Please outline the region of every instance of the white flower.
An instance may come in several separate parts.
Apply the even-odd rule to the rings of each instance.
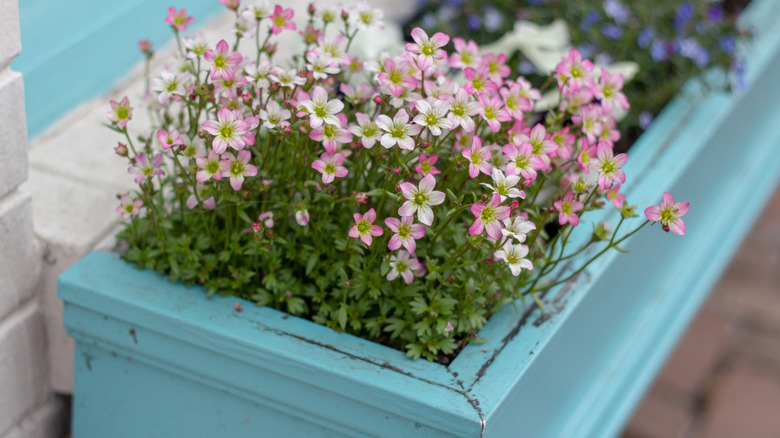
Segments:
[[[294,69],[287,71],[277,67],[273,67],[271,74],[268,75],[269,79],[280,84],[280,86],[288,88],[293,89],[297,86],[305,85],[306,79],[298,75],[297,71]]]
[[[342,124],[336,116],[344,107],[344,103],[337,99],[328,100],[328,93],[322,86],[316,86],[313,91],[310,100],[303,100],[298,104],[306,109],[310,116],[310,122],[311,128],[315,129],[320,127],[324,124],[329,124],[337,126]]]
[[[371,27],[375,27],[379,29],[384,29],[384,23],[380,20],[383,16],[383,11],[380,9],[371,9],[367,4],[365,0],[361,0],[356,7],[349,11],[349,21],[356,29],[363,30]]]
[[[506,243],[502,248],[502,249],[495,252],[495,260],[503,260],[508,264],[511,271],[514,276],[518,276],[523,268],[529,270],[533,270],[533,265],[531,261],[524,258],[529,252],[528,247],[522,244],[514,245],[510,243]]]
[[[511,236],[519,242],[521,243],[526,240],[526,235],[532,230],[536,229],[536,225],[532,222],[528,221],[518,215],[515,219],[509,218],[503,220],[504,227],[501,231],[504,236]]]
[[[382,114],[377,117],[376,121],[378,126],[387,133],[382,135],[380,142],[382,146],[388,149],[397,144],[401,149],[414,150],[414,140],[409,136],[419,134],[422,128],[420,125],[408,124],[409,117],[405,109],[400,109],[396,114],[392,120],[386,115]]]
[[[381,134],[381,131],[379,127],[367,114],[361,113],[356,113],[356,118],[358,122],[358,126],[353,126],[349,129],[355,136],[360,137],[363,147],[371,149]]]
[[[186,90],[185,85],[190,77],[190,73],[183,73],[176,75],[164,70],[161,74],[161,78],[153,78],[151,81],[151,90],[159,92],[158,99],[159,103],[164,104],[169,100],[172,95],[183,96]]]
[[[481,184],[491,189],[495,193],[499,194],[501,198],[501,202],[505,201],[507,197],[512,198],[518,198],[525,199],[525,193],[515,187],[520,180],[520,176],[514,175],[505,176],[504,172],[499,169],[494,167],[491,174],[493,182],[493,185],[482,183]]]
[[[443,100],[435,100],[432,105],[427,100],[418,100],[415,106],[420,113],[412,120],[419,125],[428,127],[429,131],[433,136],[437,136],[441,135],[443,129],[450,130],[453,126],[452,122],[445,117],[450,108],[449,103]]]
[[[390,256],[389,263],[391,268],[390,272],[386,275],[387,280],[392,281],[400,275],[406,284],[411,284],[415,275],[420,275],[423,268],[423,266],[416,257],[411,258],[410,254],[403,250],[399,250],[396,254]]]
[[[460,125],[466,132],[473,132],[475,129],[475,123],[471,117],[479,113],[480,106],[478,102],[472,100],[470,96],[466,90],[461,88],[455,94],[454,98],[451,98],[451,105],[450,112],[447,117],[452,125],[452,129],[453,129]]]
[[[431,206],[442,204],[445,198],[445,194],[440,191],[434,191],[436,182],[433,174],[427,174],[419,183],[417,187],[407,181],[399,185],[403,195],[407,200],[398,210],[399,216],[412,216],[417,212],[419,222],[429,226],[433,223],[434,215]]]
[[[285,120],[291,119],[291,111],[282,108],[276,100],[270,100],[266,106],[266,108],[259,111],[259,117],[263,122],[263,126],[270,129],[280,127],[288,126],[291,124]]]

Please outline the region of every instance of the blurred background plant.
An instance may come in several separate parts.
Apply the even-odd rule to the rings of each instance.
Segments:
[[[722,87],[734,91],[745,87],[743,62],[734,54],[741,39],[749,37],[750,31],[737,28],[736,19],[750,0],[694,0],[686,1],[674,0],[627,2],[614,0],[419,0],[419,11],[406,25],[407,31],[416,26],[470,38],[480,45],[492,43],[512,31],[519,20],[527,20],[544,26],[560,18],[567,24],[571,44],[585,56],[603,66],[622,61],[632,61],[638,64],[639,70],[632,80],[626,82],[623,90],[632,106],[618,126],[623,135],[615,150],[626,150],[650,124],[666,103],[676,95],[687,80],[715,67],[720,71],[730,71],[729,80],[725,80],[723,75],[714,75],[706,81],[708,86]],[[507,62],[538,87],[544,75],[538,75],[538,67],[520,52],[515,52]]]

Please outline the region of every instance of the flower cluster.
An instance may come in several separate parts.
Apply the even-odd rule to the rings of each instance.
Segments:
[[[614,109],[628,107],[620,75],[596,68],[575,49],[562,59],[549,83],[559,89],[560,102],[546,114],[534,111],[542,93],[522,77],[513,77],[504,55],[476,55],[476,43],[455,39],[455,53],[445,51],[451,37],[415,28],[405,50],[367,61],[350,54],[350,44],[362,29],[381,26],[381,12],[362,3],[347,9],[312,4],[303,30],[304,52],[277,60],[277,34],[297,31],[294,12],[281,6],[243,6],[237,1],[219,0],[237,15],[235,41],[221,40],[213,44],[181,35],[193,19],[171,7],[167,20],[179,41],[179,59],[151,81],[146,103],[157,124],[149,135],[131,136],[128,129],[133,114],[128,97],[110,104],[109,126],[125,138],[114,150],[129,161],[128,171],[139,185],[135,193],[122,194],[117,211],[130,222],[120,237],[130,243],[125,258],[143,268],[153,268],[188,284],[201,284],[212,293],[236,295],[406,350],[410,356],[444,360],[475,335],[500,306],[573,278],[576,271],[554,283],[545,278],[563,260],[605,240],[609,243],[594,257],[583,260],[582,268],[651,221],[682,235],[687,204],[676,203],[666,193],[660,206],[646,209],[647,220],[630,233],[618,234],[624,220],[636,216],[620,191],[627,156],[612,149],[620,134],[615,129]],[[620,223],[578,248],[566,248],[568,237],[588,212],[602,208],[608,200],[620,210]],[[341,21],[340,32],[328,25]]]
[[[492,43],[513,30],[516,18],[542,24],[561,18],[567,23],[572,42],[583,56],[593,58],[600,66],[628,60],[638,63],[639,71],[624,91],[633,105],[621,127],[630,132],[645,130],[659,111],[680,89],[689,78],[700,77],[703,72],[713,67],[733,71],[732,87],[738,89],[746,87],[743,64],[736,54],[737,42],[746,35],[736,27],[736,3],[719,0],[666,0],[654,2],[628,2],[624,0],[532,0],[513,2],[470,0],[439,2],[420,0],[421,9],[414,23],[445,32],[468,33],[479,43]],[[531,78],[534,84],[543,79],[535,76],[537,67],[521,55],[514,67]],[[475,52],[472,46],[466,53],[469,60]]]

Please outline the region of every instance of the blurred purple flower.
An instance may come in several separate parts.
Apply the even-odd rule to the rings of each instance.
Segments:
[[[690,59],[700,67],[704,67],[709,64],[710,56],[708,51],[692,38],[685,38],[677,41],[680,50],[680,54]]]
[[[719,42],[723,51],[729,54],[733,53],[735,49],[735,40],[733,36],[729,35],[725,35],[720,38]]]
[[[618,0],[605,0],[603,6],[606,14],[614,19],[616,23],[620,24],[624,24],[627,22],[630,12],[628,8]]]
[[[688,2],[684,2],[679,5],[675,14],[674,22],[674,26],[676,30],[680,30],[693,18],[694,14],[694,10],[692,5]]]
[[[582,30],[587,32],[591,29],[592,25],[598,22],[600,17],[596,11],[590,10],[586,15],[581,21],[580,26]]]
[[[639,124],[641,128],[641,129],[645,130],[649,127],[652,122],[654,118],[652,114],[648,111],[644,111],[640,114],[639,119]]]
[[[708,13],[708,18],[712,21],[717,23],[718,22],[723,18],[723,12],[722,8],[718,5],[714,5],[709,8]]]
[[[527,61],[523,61],[519,63],[518,68],[518,72],[524,75],[530,74],[536,72],[536,68],[531,62]]]
[[[488,7],[485,11],[484,18],[484,23],[486,30],[490,32],[494,32],[501,28],[504,21],[503,15],[496,9],[492,7]]]
[[[650,49],[651,57],[656,61],[662,61],[667,59],[668,53],[667,46],[665,42],[661,40],[654,40]]]
[[[480,29],[482,24],[480,19],[479,16],[475,15],[470,15],[467,19],[467,23],[466,23],[468,28],[473,31],[478,30]]]
[[[646,49],[651,43],[655,38],[657,36],[657,32],[655,28],[651,26],[644,29],[638,34],[637,42],[640,48]]]
[[[608,38],[613,39],[618,39],[623,35],[623,30],[619,27],[615,25],[611,24],[607,24],[602,26],[601,30],[604,35]]]

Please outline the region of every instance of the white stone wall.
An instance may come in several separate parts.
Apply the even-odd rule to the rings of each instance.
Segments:
[[[41,246],[34,237],[32,218],[31,195],[21,185],[28,177],[26,125],[24,102],[24,87],[21,74],[10,70],[9,65],[21,50],[17,0],[0,0],[0,98],[0,215],[0,438],[38,438],[60,436],[62,431],[62,407],[58,398],[54,396],[49,385],[45,328],[38,290],[42,260]]]

